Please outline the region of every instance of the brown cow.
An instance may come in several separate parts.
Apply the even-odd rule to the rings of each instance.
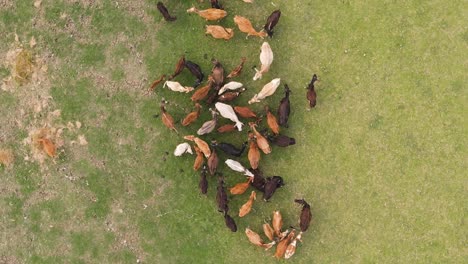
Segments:
[[[306,232],[309,227],[312,217],[310,206],[304,199],[295,199],[294,201],[297,203],[301,204],[303,206],[302,209],[300,217],[300,227],[302,232]]]

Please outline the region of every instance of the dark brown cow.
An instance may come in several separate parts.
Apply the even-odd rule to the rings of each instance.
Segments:
[[[281,99],[280,104],[278,109],[279,125],[280,125],[287,128],[288,126],[288,121],[290,113],[290,102],[289,100],[290,90],[287,84],[284,85],[285,89],[285,97]]]
[[[309,227],[312,217],[310,206],[304,199],[295,199],[294,201],[297,203],[301,204],[303,206],[302,209],[300,217],[300,227],[302,232],[306,232]]]
[[[227,194],[224,187],[224,179],[222,175],[218,177],[218,182],[216,198],[217,203],[219,212],[227,213],[229,209],[228,207],[228,203]]]
[[[224,215],[225,223],[228,228],[233,232],[236,232],[237,230],[237,226],[233,218],[227,214],[227,211]]]
[[[279,10],[275,10],[268,18],[266,23],[264,27],[265,30],[268,34],[270,38],[271,38],[274,32],[273,33],[273,28],[275,27],[279,20],[281,15],[281,11]]]
[[[309,85],[308,84],[307,99],[308,99],[310,108],[312,108],[316,106],[316,99],[317,97],[314,84],[318,79],[316,74],[314,74],[311,81]]]
[[[157,4],[157,8],[159,11],[163,16],[166,21],[171,22],[176,20],[177,18],[170,15],[167,9],[162,2],[158,2]]]
[[[265,190],[265,185],[266,181],[264,177],[263,178],[263,173],[259,168],[255,169],[251,168],[248,170],[254,174],[254,178],[251,184],[254,188],[262,192],[266,191]]]
[[[241,149],[236,148],[235,146],[229,143],[217,143],[216,141],[212,141],[212,146],[217,148],[221,150],[227,154],[238,157],[240,157],[244,151],[246,147],[248,142],[244,142],[242,145]]]
[[[268,201],[272,196],[276,190],[278,188],[282,187],[284,184],[282,177],[278,176],[272,176],[274,177],[269,177],[266,179],[264,195],[263,196],[264,201]]]
[[[200,85],[204,78],[204,74],[203,74],[201,69],[199,65],[193,62],[189,61],[185,61],[185,66],[191,73],[193,75],[196,77],[196,82],[193,87],[198,87],[196,86]]]
[[[220,4],[219,4],[218,0],[210,0],[211,4],[211,7],[214,8],[219,9],[223,9],[222,5]]]
[[[203,165],[203,167],[201,171],[200,176],[199,187],[202,194],[207,194],[208,183],[206,175],[207,173],[207,166],[205,165]]]
[[[271,135],[268,136],[268,140],[273,144],[282,147],[287,147],[296,143],[294,138],[293,138],[283,135],[280,134],[275,136]]]

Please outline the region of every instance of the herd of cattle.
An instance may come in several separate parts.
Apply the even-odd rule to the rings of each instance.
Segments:
[[[187,115],[181,122],[181,126],[189,126],[200,117],[203,100],[211,113],[212,119],[205,122],[196,132],[198,136],[188,135],[183,137],[186,141],[194,142],[193,146],[187,142],[179,144],[174,151],[174,156],[181,156],[186,153],[193,154],[192,147],[195,151],[195,159],[193,169],[200,172],[199,188],[202,194],[207,194],[208,188],[208,175],[217,176],[217,184],[216,201],[218,211],[223,214],[226,226],[233,232],[237,232],[237,226],[228,205],[229,201],[223,174],[218,170],[219,160],[218,151],[234,158],[241,157],[247,148],[247,156],[250,168],[246,167],[234,159],[226,159],[225,164],[232,170],[243,174],[247,177],[245,182],[238,183],[229,189],[230,195],[239,195],[245,193],[250,186],[263,193],[263,201],[269,201],[277,189],[284,185],[284,179],[279,176],[265,177],[259,167],[262,152],[266,155],[272,151],[270,144],[282,147],[287,147],[296,143],[294,138],[280,134],[280,127],[288,128],[288,122],[290,111],[290,90],[287,84],[284,85],[284,96],[280,102],[276,117],[268,105],[264,106],[267,128],[260,131],[256,128],[262,125],[263,118],[256,113],[247,106],[232,106],[228,103],[233,101],[245,91],[243,84],[232,80],[241,74],[246,58],[241,58],[241,63],[227,75],[221,62],[215,59],[212,60],[212,69],[205,85],[199,88],[205,77],[200,66],[182,56],[176,64],[174,74],[167,76],[163,75],[151,84],[149,91],[153,91],[158,85],[164,82],[164,86],[175,92],[193,93],[190,98],[194,105],[195,110]],[[310,206],[304,199],[296,199],[295,202],[301,205],[302,209],[299,220],[299,232],[297,236],[294,227],[291,231],[282,229],[283,221],[280,211],[274,211],[272,219],[272,225],[266,222],[263,226],[264,235],[271,241],[265,244],[259,234],[247,227],[245,233],[252,244],[268,249],[277,244],[275,258],[290,258],[295,252],[297,241],[301,241],[302,235],[308,228],[312,217]],[[263,30],[256,32],[251,25],[249,20],[240,16],[235,16],[234,20],[241,31],[262,38],[267,36],[272,37],[274,28],[280,19],[281,14],[280,10],[276,10],[268,18]],[[234,133],[241,136],[244,124],[241,119],[250,120],[248,124],[250,128],[241,147],[237,147],[231,143],[214,140],[207,142],[199,137],[206,134],[223,133]],[[228,14],[217,0],[211,0],[211,8],[200,10],[193,7],[186,11],[190,13],[195,13],[206,19],[215,21],[223,18]],[[273,52],[268,42],[264,42],[261,47],[260,58],[261,68],[256,70],[253,80],[261,79],[268,72],[273,61]],[[265,85],[247,104],[257,103],[274,93],[280,85],[281,79],[275,78]],[[161,118],[164,125],[179,134],[173,118],[166,108],[167,101],[161,100]],[[174,80],[186,68],[196,79],[193,86],[184,86]],[[307,90],[307,97],[310,108],[315,107],[316,102],[315,83],[318,77],[314,74]],[[239,209],[238,217],[241,218],[250,213],[257,194],[253,190],[248,200]],[[166,21],[171,22],[176,21],[176,17],[170,15],[163,3],[158,2],[157,7]],[[216,29],[212,26],[207,26],[207,32],[217,38],[218,33],[223,31],[227,34],[233,35],[233,29],[223,29],[215,34]],[[233,122],[219,127],[218,121],[219,115]],[[243,2],[253,2],[248,0]]]

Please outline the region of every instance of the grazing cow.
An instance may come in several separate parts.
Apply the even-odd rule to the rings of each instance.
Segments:
[[[244,118],[255,118],[257,117],[255,113],[248,107],[235,106],[234,109],[235,112],[240,116]]]
[[[195,171],[199,170],[199,169],[203,163],[204,162],[203,153],[199,147],[195,145],[194,144],[194,148],[197,156],[196,157],[194,163],[193,168]]]
[[[233,78],[239,76],[241,74],[244,64],[246,60],[246,58],[244,57],[241,58],[241,63],[233,70],[232,70],[226,78]]]
[[[159,11],[163,16],[166,21],[171,22],[176,20],[177,18],[170,15],[167,9],[162,2],[158,2],[157,4],[157,8]]]
[[[272,176],[274,177],[269,177],[266,179],[264,195],[263,196],[264,201],[268,201],[272,196],[276,190],[278,188],[282,187],[284,184],[282,177],[278,176]]]
[[[213,37],[217,39],[223,39],[227,40],[231,39],[234,35],[234,30],[231,28],[225,28],[221,26],[215,25],[206,25],[206,29],[205,34],[209,34]]]
[[[248,188],[250,184],[250,183],[253,179],[253,177],[248,177],[248,178],[247,182],[242,182],[237,184],[231,188],[230,189],[230,193],[234,195],[239,195],[244,193]]]
[[[219,9],[223,9],[222,5],[217,1],[219,0],[210,0],[211,4],[211,7],[214,8]]]
[[[208,94],[212,87],[213,83],[213,79],[209,75],[207,85],[204,86],[196,90],[193,94],[191,98],[192,101],[198,101],[202,100],[207,97]]]
[[[258,147],[266,154],[267,154],[271,153],[271,149],[269,145],[267,140],[256,130],[256,124],[252,122],[249,122],[249,125],[253,131],[255,136]]]
[[[297,243],[298,240],[302,242],[301,238],[302,236],[302,232],[299,232],[299,233],[292,241],[288,246],[285,253],[285,259],[289,259],[290,257],[294,255],[295,251],[296,251]]]
[[[282,234],[281,229],[282,231],[283,221],[282,216],[280,212],[280,211],[277,210],[273,212],[272,223],[273,228],[275,236],[280,237]]]
[[[277,88],[280,84],[280,78],[275,78],[270,82],[265,85],[259,93],[254,95],[254,97],[250,100],[247,102],[250,104],[260,102],[260,100],[264,99],[269,96],[270,96],[275,92]]]
[[[316,99],[317,97],[314,84],[318,79],[316,74],[314,74],[311,81],[308,86],[307,97],[308,102],[309,100],[309,107],[312,108],[316,106]]]
[[[238,97],[241,96],[239,95],[247,89],[243,88],[236,92],[226,92],[220,96],[219,96],[217,100],[221,102],[228,102],[232,101]]]
[[[194,141],[197,146],[198,146],[205,156],[207,158],[209,158],[211,154],[211,151],[208,144],[206,142],[199,138],[192,135],[186,135],[188,136],[184,136],[184,139],[192,141]]]
[[[205,165],[203,165],[203,167],[201,171],[200,176],[199,187],[202,194],[207,194],[208,183],[206,175],[207,173],[207,166]]]
[[[215,87],[216,88],[219,90],[220,88],[224,83],[224,69],[222,65],[218,60],[214,59],[213,58],[212,62],[214,66],[213,66],[211,75],[213,79]]]
[[[288,128],[288,120],[290,113],[290,102],[289,100],[290,90],[287,84],[284,85],[285,89],[285,97],[281,99],[280,104],[278,109],[279,125]]]
[[[297,203],[301,204],[303,206],[302,209],[300,217],[300,227],[302,232],[306,232],[309,227],[312,217],[310,206],[304,199],[295,199],[294,201]]]
[[[271,241],[275,240],[274,239],[274,231],[272,227],[271,227],[269,223],[265,223],[264,225],[263,223],[263,229],[264,233],[268,238]]]
[[[183,86],[178,82],[172,81],[166,81],[163,86],[163,87],[167,87],[166,86],[171,90],[177,92],[183,92],[188,93],[194,90],[194,88],[193,87]]]
[[[169,75],[169,80],[171,80],[181,73],[182,71],[185,67],[185,57],[183,54],[180,59],[178,61],[176,65],[176,67],[174,72],[170,77]]]
[[[257,169],[259,164],[260,159],[261,157],[260,152],[254,137],[253,133],[249,133],[249,140],[250,142],[248,154],[248,159],[250,164],[253,169]]]
[[[216,153],[215,149],[213,149],[210,156],[207,161],[210,174],[213,175],[214,175],[217,169],[218,163],[219,163],[219,159]]]
[[[193,87],[197,87],[202,82],[204,78],[204,74],[203,74],[201,69],[199,65],[190,61],[185,61],[185,66],[191,73],[193,75],[196,77],[196,82]]]
[[[287,248],[289,244],[293,238],[295,234],[295,232],[296,231],[292,230],[287,237],[280,241],[277,246],[276,251],[274,256],[278,259],[283,258],[286,252]]]
[[[234,124],[228,124],[224,125],[218,128],[217,131],[220,133],[224,133],[231,132],[237,130],[237,129]]]
[[[209,111],[210,110],[212,114],[212,119],[208,121],[204,122],[204,123],[202,126],[197,132],[198,135],[202,135],[207,134],[212,132],[216,126],[217,122],[217,112],[213,110],[210,107]]]
[[[216,198],[218,209],[219,212],[227,213],[229,209],[228,206],[228,201],[227,194],[224,187],[224,180],[223,176],[219,176],[218,178],[218,182]]]
[[[294,138],[291,138],[287,136],[283,135],[278,135],[274,136],[270,135],[269,134],[268,139],[272,144],[282,147],[287,147],[296,143]]]
[[[161,113],[162,120],[164,125],[170,129],[175,131],[178,135],[178,132],[174,125],[174,121],[172,116],[168,113],[167,112],[165,106],[166,102],[163,100],[160,105]]]
[[[277,118],[273,115],[269,109],[268,105],[264,105],[266,106],[264,107],[267,117],[267,123],[269,127],[275,135],[279,134],[279,130],[280,130],[277,120]]]
[[[183,126],[187,126],[196,120],[200,115],[200,111],[202,107],[201,106],[199,103],[196,103],[195,106],[196,110],[190,113],[183,119],[182,124]]]
[[[252,25],[252,24],[249,19],[246,18],[241,16],[236,15],[234,18],[235,25],[236,23],[238,27],[241,32],[247,33],[246,39],[249,36],[257,36],[263,39],[268,34],[263,31],[257,32]]]
[[[253,78],[254,81],[262,78],[263,74],[268,72],[273,61],[274,56],[270,46],[268,42],[264,42],[261,47],[261,51],[260,56],[261,67],[259,71],[255,68],[254,68],[256,73],[255,74]]]
[[[270,38],[272,37],[274,32],[273,31],[274,27],[275,27],[279,20],[281,15],[281,11],[279,10],[275,10],[268,18],[266,23],[264,27],[265,30],[268,34]]]
[[[153,91],[156,87],[158,85],[163,81],[165,80],[166,75],[163,74],[162,76],[154,81],[153,82],[150,86],[149,90],[148,88],[148,93]]]
[[[188,8],[187,13],[195,13],[202,17],[206,20],[219,20],[223,18],[227,15],[227,12],[223,10],[215,8],[211,8],[204,10],[198,10],[197,8],[193,7],[189,9]]]
[[[264,243],[259,234],[250,229],[251,228],[246,228],[245,233],[251,243],[257,246],[259,246],[266,249],[264,250],[266,250],[270,249],[276,242],[274,241],[270,243],[266,244]]]
[[[250,168],[249,170],[253,175],[254,173],[254,178],[251,184],[253,187],[262,192],[266,191],[265,190],[265,186],[266,180],[263,176],[263,172],[258,168],[256,169]]]
[[[244,151],[246,147],[248,142],[245,142],[243,143],[241,148],[239,149],[237,148],[233,145],[229,143],[217,143],[216,141],[212,141],[212,146],[217,148],[221,150],[227,154],[230,155],[238,157],[240,157]]]
[[[224,215],[225,223],[228,228],[233,232],[236,232],[237,230],[237,226],[233,218],[226,213],[228,212],[225,212]]]
[[[256,195],[255,191],[252,191],[250,196],[248,200],[245,204],[243,204],[239,210],[239,217],[243,217],[248,214],[251,210],[254,200],[256,200]]]

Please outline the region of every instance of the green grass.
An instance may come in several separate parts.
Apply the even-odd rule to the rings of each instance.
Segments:
[[[134,263],[139,259],[145,263],[272,263],[272,254],[250,244],[242,231],[248,226],[259,233],[264,220],[270,220],[273,210],[282,210],[285,226],[296,225],[300,210],[292,200],[303,197],[311,204],[314,219],[290,263],[463,263],[468,262],[466,216],[467,121],[466,52],[468,34],[463,17],[468,11],[463,1],[270,1],[256,0],[253,5],[239,1],[221,1],[230,15],[218,23],[226,27],[235,27],[232,18],[236,14],[248,17],[259,30],[271,12],[279,8],[283,12],[273,38],[268,40],[275,56],[271,71],[254,83],[252,66],[259,66],[259,50],[263,40],[246,36],[236,29],[234,38],[227,42],[204,35],[204,25],[213,23],[185,11],[194,4],[205,9],[209,5],[186,1],[164,1],[170,12],[178,18],[174,23],[166,23],[157,11],[155,1],[97,1],[93,4],[65,1],[44,1],[38,10],[28,1],[20,0],[0,7],[0,59],[14,47],[14,33],[24,45],[32,35],[39,41],[33,53],[47,58],[48,82],[0,92],[0,148],[12,148],[16,155],[13,167],[0,167],[1,188],[0,195],[0,230],[4,235],[0,247],[0,262],[13,263]],[[247,199],[250,192],[230,198],[230,208],[240,231],[231,234],[215,206],[216,179],[210,177],[208,196],[200,195],[198,189],[198,173],[192,170],[193,157],[173,157],[172,152],[184,135],[193,134],[210,116],[205,104],[201,118],[190,127],[181,127],[180,120],[194,108],[188,95],[175,93],[159,85],[154,94],[145,97],[144,90],[162,74],[171,74],[178,59],[182,54],[200,65],[206,76],[210,73],[212,57],[220,60],[228,72],[238,64],[242,55],[248,58],[240,80],[249,89],[234,103],[244,105],[267,82],[277,76],[292,89],[290,127],[281,132],[295,138],[298,144],[285,149],[274,147],[271,154],[262,156],[261,167],[266,175],[281,175],[286,183],[268,203],[263,202],[260,193],[251,213],[240,220],[235,213]],[[80,120],[83,128],[63,131],[64,150],[53,163],[49,158],[43,164],[23,158],[31,156],[30,147],[22,143],[30,130],[48,123],[47,112],[61,109],[61,116],[51,124],[59,126]],[[308,112],[305,88],[315,72],[319,77],[317,107]],[[179,135],[168,130],[161,122],[159,104],[163,98],[169,101],[167,108],[176,121]],[[50,106],[36,114],[24,97],[43,98],[39,90],[52,97]],[[246,138],[246,130],[232,135],[209,135],[201,137],[207,141],[214,138],[240,145]],[[282,85],[273,96],[251,107],[259,111],[268,103],[275,112],[283,93]],[[220,165],[229,187],[245,179]],[[175,79],[185,85],[192,85],[195,79],[186,70]],[[13,70],[1,63],[0,79],[8,77]],[[79,135],[84,135],[89,145],[70,144]],[[244,155],[239,161],[249,164]],[[221,161],[228,157],[220,153]]]

